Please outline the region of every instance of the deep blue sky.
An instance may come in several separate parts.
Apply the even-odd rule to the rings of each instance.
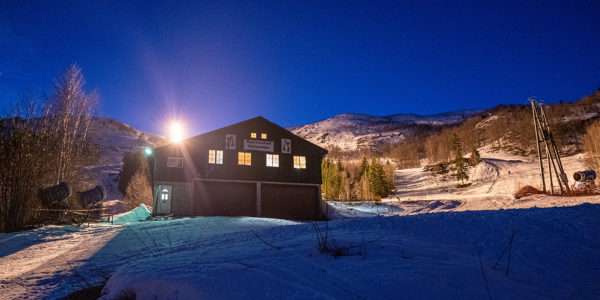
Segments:
[[[165,123],[174,118],[180,118],[192,135],[260,115],[284,126],[303,124],[324,119],[338,113],[357,112],[379,115],[406,112],[429,114],[453,110],[490,107],[503,103],[524,103],[532,95],[550,102],[576,100],[600,87],[600,1],[374,1],[294,1],[210,1],[0,1],[0,108],[4,108],[18,92],[30,88],[39,93],[47,91],[55,77],[71,62],[80,63],[90,89],[97,89],[101,96],[100,115],[117,119],[151,132],[165,134]]]

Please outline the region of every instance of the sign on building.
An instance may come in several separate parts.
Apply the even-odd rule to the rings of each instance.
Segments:
[[[290,154],[291,152],[291,139],[282,139],[281,142],[281,153],[285,153]]]
[[[226,149],[230,150],[231,149],[236,149],[236,136],[234,135],[226,135]]]
[[[274,142],[272,141],[251,140],[250,140],[244,139],[244,150],[252,150],[256,151],[273,152],[274,150]]]

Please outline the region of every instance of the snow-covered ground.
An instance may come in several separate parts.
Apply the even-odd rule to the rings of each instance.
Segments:
[[[536,160],[483,150],[482,155],[485,161],[471,171],[473,186],[457,190],[454,180],[417,169],[396,172],[397,196],[380,203],[330,203],[331,221],[314,223],[327,238],[327,248],[344,255],[337,257],[319,250],[317,235],[313,224],[274,219],[242,217],[205,217],[142,221],[149,212],[143,206],[118,218],[126,223],[94,224],[90,227],[48,226],[33,230],[0,235],[0,299],[40,298],[53,299],[87,287],[104,284],[103,300],[135,295],[140,299],[257,298],[406,298],[531,299],[600,298],[600,256],[600,197],[557,197],[537,195],[516,199],[512,196],[516,185],[538,185]],[[563,160],[568,174],[584,168],[583,161],[577,155]]]
[[[537,158],[518,156],[502,152],[491,152],[488,147],[480,150],[483,162],[476,166],[470,168],[470,178],[471,186],[464,188],[458,188],[453,172],[441,175],[420,168],[400,170],[395,171],[395,180],[396,192],[394,196],[384,200],[390,205],[398,207],[399,214],[406,214],[443,211],[488,210],[539,207],[570,206],[587,202],[592,203],[600,203],[600,196],[570,197],[535,195],[515,200],[514,193],[526,184],[542,190]],[[588,169],[582,154],[562,158],[562,162],[570,184],[573,184],[572,176],[574,172]],[[558,193],[559,189],[556,177],[553,177],[554,191]],[[546,182],[548,191],[550,191],[549,181],[546,174]]]
[[[344,255],[337,257],[319,251],[313,224],[272,219],[219,217],[205,217],[119,224],[97,224],[90,227],[50,226],[31,231],[0,235],[0,294],[2,299],[39,298],[55,299],[91,285],[98,285],[107,279],[103,299],[111,299],[134,294],[140,299],[257,298],[429,298],[488,298],[488,292],[495,299],[521,298],[532,299],[599,298],[600,290],[597,280],[600,276],[600,234],[597,229],[600,224],[600,205],[586,204],[572,207],[540,208],[512,210],[457,212],[395,216],[341,218],[328,222],[328,246],[333,249],[348,248]],[[502,251],[509,242],[514,229],[515,233],[511,250]],[[325,221],[317,224],[325,234]]]

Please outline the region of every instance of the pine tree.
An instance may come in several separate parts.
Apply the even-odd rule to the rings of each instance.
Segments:
[[[451,153],[457,154],[455,153],[460,152],[462,153],[461,144],[461,143],[460,139],[456,133],[452,133],[452,134],[449,138],[448,143],[448,147]]]
[[[468,173],[468,169],[465,163],[462,153],[462,147],[460,139],[456,133],[453,133],[449,140],[449,146],[450,150],[454,152],[454,162],[456,166],[456,179],[461,181],[464,186],[464,181],[469,179]]]
[[[325,198],[329,200],[339,200],[340,196],[343,192],[342,181],[343,171],[340,162],[334,163],[328,159],[324,159],[322,163],[322,192]]]
[[[395,187],[394,182],[394,168],[390,162],[389,159],[387,162],[384,170],[385,172],[387,184],[387,193],[388,195],[394,192]]]
[[[363,176],[368,171],[369,165],[366,157],[363,156],[363,159],[359,168],[359,176]]]
[[[321,166],[322,172],[321,170],[322,176],[322,183],[321,187],[322,193],[326,199],[328,197],[327,196],[329,188],[329,160],[325,158],[322,162]]]
[[[457,172],[456,170],[456,177],[458,181],[459,179],[464,186],[464,181],[469,179],[467,166],[465,164],[464,160],[461,155],[460,157],[455,158]]]
[[[383,166],[379,160],[374,158],[371,163],[369,170],[368,177],[370,188],[375,197],[386,197],[389,193],[389,187],[385,172]]]
[[[358,170],[358,186],[356,190],[359,200],[369,200],[373,198],[373,195],[369,178],[370,178],[371,167],[370,167],[366,157],[364,157]]]

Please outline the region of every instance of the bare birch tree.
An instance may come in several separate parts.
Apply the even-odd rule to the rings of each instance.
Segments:
[[[49,118],[54,130],[53,134],[56,138],[56,167],[54,177],[54,183],[57,184],[62,181],[71,180],[80,166],[85,163],[86,157],[85,152],[90,147],[89,138],[92,116],[97,104],[98,98],[95,92],[87,93],[84,89],[85,81],[80,68],[75,64],[71,64],[55,82],[53,90],[49,100],[49,106],[51,114]]]

